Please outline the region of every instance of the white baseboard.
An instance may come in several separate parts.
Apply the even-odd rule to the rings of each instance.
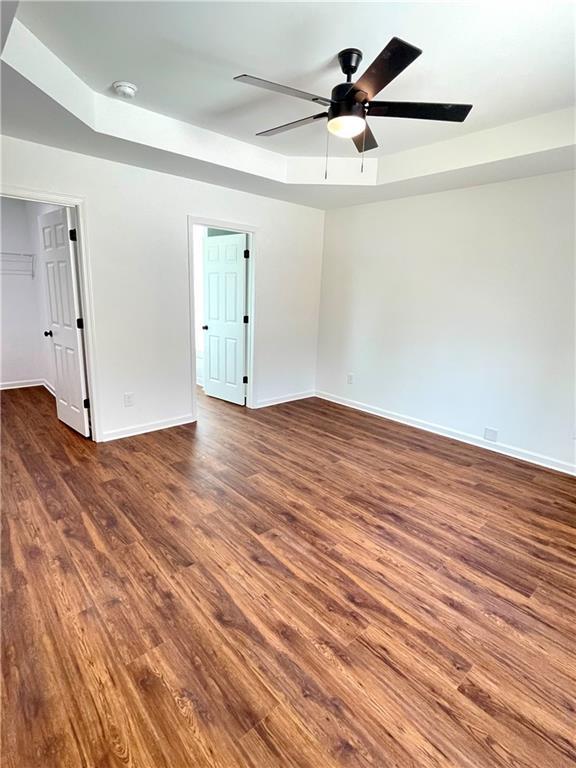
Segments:
[[[196,421],[196,417],[192,413],[170,419],[141,424],[115,430],[104,431],[99,441],[104,442],[154,431],[160,430],[191,423]]]
[[[46,388],[51,395],[55,396],[54,388],[44,379],[36,379],[32,380],[28,380],[16,381],[0,383],[0,390],[5,390],[19,388],[24,388],[42,386]]]
[[[274,398],[258,401],[254,404],[250,406],[253,409],[257,409],[294,401],[309,398],[316,396],[315,391],[309,391],[305,392],[295,393]]]
[[[316,397],[354,409],[414,427],[488,450],[571,475],[576,475],[576,464],[572,464],[513,446],[499,443],[495,444],[474,435],[404,415],[389,411],[360,402],[333,395],[327,392],[320,391],[316,393]]]
[[[43,379],[36,379],[32,380],[11,381],[0,383],[0,390],[6,390],[8,389],[23,388],[41,386],[45,383]]]

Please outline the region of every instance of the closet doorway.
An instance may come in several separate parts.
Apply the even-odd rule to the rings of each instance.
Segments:
[[[195,347],[196,382],[206,395],[251,408],[252,381],[253,319],[252,313],[254,269],[253,248],[254,232],[248,228],[228,224],[206,223],[190,218],[189,223],[190,262],[191,266]]]
[[[0,268],[2,311],[0,371],[0,388],[8,389],[43,385],[53,396],[58,419],[87,438],[91,435],[84,338],[84,327],[79,276],[78,232],[76,208],[2,196],[0,200],[1,226],[1,255]]]

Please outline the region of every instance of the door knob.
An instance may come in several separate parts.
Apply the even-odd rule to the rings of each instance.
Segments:
[[[52,337],[53,335],[53,334],[52,330],[46,330],[48,331],[44,331],[44,336],[47,337]]]
[[[203,325],[202,328],[204,330],[208,330],[208,325]]]

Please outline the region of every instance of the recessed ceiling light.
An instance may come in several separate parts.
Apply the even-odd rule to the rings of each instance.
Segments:
[[[117,96],[126,99],[132,99],[136,94],[138,90],[137,86],[131,82],[125,81],[117,81],[112,84],[112,88]]]

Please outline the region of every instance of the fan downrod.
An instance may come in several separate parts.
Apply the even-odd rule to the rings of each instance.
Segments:
[[[348,83],[350,82],[352,77],[356,72],[362,60],[362,52],[356,48],[348,48],[338,52],[338,60],[343,73],[346,75]]]

